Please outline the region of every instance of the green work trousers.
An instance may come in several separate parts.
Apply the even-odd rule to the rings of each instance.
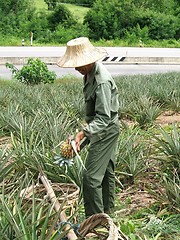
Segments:
[[[91,143],[89,147],[87,160],[85,166],[86,168],[84,172],[83,179],[83,193],[85,212],[86,218],[94,214],[99,213],[107,212],[114,207],[115,178],[114,167],[115,169],[115,157],[117,146],[117,142],[119,134],[119,125],[113,124],[106,133],[104,137],[95,142]]]

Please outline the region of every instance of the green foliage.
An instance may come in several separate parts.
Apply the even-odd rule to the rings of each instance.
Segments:
[[[67,7],[61,4],[59,5],[58,5],[50,15],[48,18],[49,26],[52,31],[54,31],[59,24],[60,24],[66,28],[68,28],[76,24],[77,23],[75,19]]]
[[[86,6],[91,7],[96,0],[61,0],[61,2],[74,4]]]
[[[44,0],[44,1],[48,6],[48,10],[53,10],[57,5],[58,1],[56,0]]]
[[[127,182],[132,183],[134,183],[135,180],[141,176],[142,172],[146,171],[146,166],[148,147],[145,142],[143,138],[141,136],[138,128],[136,128],[132,130],[125,127],[126,128],[122,128],[120,137],[118,141],[118,146],[117,167],[117,175],[119,175],[123,182],[127,184]],[[124,174],[124,178],[122,177]]]
[[[12,34],[6,34],[5,36],[3,32],[0,32],[0,34],[2,37],[0,39],[0,46],[21,46],[22,42],[22,38],[15,36],[10,35]]]
[[[141,7],[139,9],[136,5],[137,1],[121,1],[115,0],[110,2],[109,0],[105,5],[103,0],[97,0],[89,11],[86,15],[84,21],[90,29],[90,37],[96,40],[103,38],[109,40],[109,39],[124,38],[127,34],[129,32],[137,37],[142,38],[145,33],[145,41],[148,37],[151,39],[167,39],[172,38],[179,39],[179,31],[180,27],[179,18],[173,15],[173,12],[167,11],[167,5],[162,1],[152,1],[148,1],[148,5],[144,4],[144,1],[140,3]],[[174,6],[173,4],[169,6],[172,10]],[[146,6],[154,6],[150,8]],[[144,32],[139,30],[144,29]],[[140,27],[133,27],[138,26]]]
[[[168,203],[169,207],[175,209],[175,211],[180,212],[180,175],[176,172],[171,175],[173,176],[169,176],[166,174],[164,174],[163,179],[162,186],[164,187],[165,191],[164,193],[162,190],[161,195],[161,199],[162,197],[164,201]]]
[[[78,21],[71,12],[66,6],[61,4],[56,7],[54,11],[49,14],[51,15],[47,15],[44,13],[39,13],[39,17],[30,23],[29,29],[33,29],[34,35],[34,39],[39,43],[51,43],[55,44],[60,43],[66,44],[67,42],[68,41],[79,36],[88,36],[88,31],[86,26],[79,22],[78,24]]]
[[[136,6],[137,8],[142,9],[142,8],[144,9],[148,9],[152,10],[156,12],[163,12],[167,14],[170,14],[174,12],[177,6],[178,2],[178,0],[169,0],[168,2],[165,0],[149,0],[143,1],[145,0],[140,0],[137,2],[136,0],[132,0],[132,1]]]
[[[21,24],[25,22],[26,23],[32,19],[34,15],[34,9],[33,5],[29,4],[32,2],[28,0],[21,0],[17,1],[13,0],[6,1],[2,0],[1,2],[0,0],[0,29],[3,34],[6,35],[7,33],[13,35],[20,34],[21,36]]]
[[[143,123],[143,116],[139,118],[138,113],[137,109],[141,110],[141,112],[145,114],[147,123],[153,122],[159,114],[161,110],[166,110],[166,109],[174,111],[175,105],[173,104],[179,105],[178,101],[179,97],[179,72],[176,73],[158,74],[142,76],[139,75],[135,76],[127,76],[117,77],[117,85],[119,90],[119,94],[120,108],[119,110],[121,118],[129,116],[133,113],[134,117],[135,117],[136,112],[139,119],[140,123]],[[174,94],[176,97],[176,103],[174,98]]]
[[[176,89],[169,94],[169,99],[168,97],[167,103],[170,107],[171,110],[172,108],[172,111],[176,113],[180,112],[180,94]]]
[[[67,2],[65,6],[71,11],[71,12],[76,19],[78,23],[83,23],[84,19],[84,17],[89,10],[91,8],[87,7],[81,6],[73,4],[69,4]]]
[[[162,113],[162,111],[161,106],[157,103],[156,103],[151,99],[146,96],[136,96],[137,98],[136,102],[132,102],[132,109],[129,113],[128,115],[138,123],[140,128],[146,129],[147,128],[153,125],[158,116]]]
[[[28,168],[36,177],[40,168],[43,168],[50,179],[56,182],[66,181],[73,182],[80,186],[81,186],[83,166],[76,158],[74,165],[66,171],[53,163],[54,156],[58,154],[59,145],[61,141],[67,139],[69,135],[74,134],[76,128],[80,127],[80,123],[77,117],[79,117],[77,110],[81,107],[78,101],[82,104],[82,96],[78,95],[77,83],[76,84],[76,88],[69,84],[64,86],[60,85],[39,85],[33,86],[19,85],[14,88],[7,88],[2,93],[7,95],[1,103],[0,124],[0,129],[6,134],[11,136],[12,145],[14,150],[13,155],[14,161],[1,171],[1,176],[7,178],[14,169],[20,176]],[[6,164],[9,158],[6,149],[6,159],[3,151],[2,153],[2,167]]]
[[[142,40],[144,46],[179,47],[180,29],[180,5],[178,0],[172,0],[168,1],[162,0],[149,0],[145,1],[141,0],[137,2],[136,0],[115,0],[111,1],[97,0],[83,0],[51,1],[47,0],[41,4],[35,0],[35,2],[28,0],[21,0],[17,1],[11,0],[2,0],[0,3],[0,35],[1,33],[0,45],[21,45],[21,40],[25,38],[25,44],[28,45],[30,32],[34,32],[34,44],[64,44],[70,39],[80,36],[87,36],[93,40],[105,40],[103,45],[107,46],[112,40],[112,44],[124,46],[139,46],[139,40]],[[66,3],[70,4],[62,4],[62,2]],[[90,9],[88,12],[88,6]]]
[[[53,39],[54,42],[64,43],[65,44],[70,40],[79,36],[85,36],[89,37],[88,36],[87,28],[83,26],[85,25],[79,24],[77,24],[71,27],[72,28],[67,28],[62,25],[58,25],[56,29],[56,31],[52,36],[51,40]]]
[[[142,28],[141,28],[138,23],[137,26],[124,31],[124,36],[126,40],[127,38],[128,43],[131,44],[136,43],[134,42],[138,43],[142,39],[144,43],[145,42],[149,39],[149,28],[146,26]]]
[[[48,202],[46,198],[39,201],[35,196],[34,190],[32,194],[32,199],[27,200],[21,191],[24,188],[28,187],[32,184],[34,187],[34,183],[29,175],[28,171],[26,171],[19,180],[19,185],[17,189],[9,191],[6,185],[3,186],[3,191],[0,197],[0,229],[1,239],[20,239],[27,240],[31,239],[36,240],[49,240],[62,239],[67,234],[61,231],[63,227],[57,224],[59,217],[59,212],[55,212],[53,209],[53,205]],[[60,207],[63,208],[63,202]]]
[[[94,4],[92,8],[89,10],[84,19],[84,23],[89,27],[90,31],[90,38],[97,40],[102,38],[107,39],[111,39],[119,37],[122,30],[121,29],[121,24],[119,21],[121,17],[122,19],[125,15],[118,0],[111,1],[107,1],[105,5],[103,0],[97,0]],[[128,16],[131,16],[130,12]]]
[[[180,175],[180,160],[179,162],[180,154],[180,134],[178,130],[178,125],[177,127],[174,123],[173,125],[173,129],[171,133],[169,133],[161,128],[160,130],[162,135],[154,138],[157,140],[157,147],[159,150],[159,159],[161,159],[164,166],[164,171],[169,171],[169,170],[173,171],[175,169]],[[167,162],[166,163],[166,164],[163,163]]]
[[[171,215],[168,217],[164,219],[158,218],[157,216],[151,215],[150,214],[149,219],[146,220],[146,224],[143,228],[144,231],[147,232],[153,237],[157,236],[158,237],[158,235],[165,238],[162,239],[171,239],[170,234],[175,235],[175,233],[178,233],[179,235],[180,227],[180,215]],[[160,238],[152,238],[154,239],[158,239]]]
[[[33,14],[33,18],[32,16],[31,21],[25,22],[27,21],[21,22],[21,25],[22,31],[21,36],[24,38],[25,42],[25,47],[30,41],[30,32],[33,32],[33,40],[36,41],[41,38],[47,38],[48,42],[49,40],[49,35],[51,32],[49,29],[48,15],[47,12],[36,12]]]
[[[179,38],[180,22],[179,18],[175,16],[161,12],[154,12],[151,10],[147,10],[149,9],[145,10],[140,10],[134,20],[134,25],[139,24],[140,28],[148,27],[149,31],[149,38],[152,39],[166,39],[173,38],[177,39]]]
[[[134,233],[135,227],[134,223],[132,221],[128,221],[128,222],[121,223],[121,224],[120,228],[122,232],[129,236],[130,235],[133,233]]]
[[[55,81],[56,77],[55,73],[49,71],[46,64],[39,59],[38,58],[34,60],[31,58],[29,58],[27,64],[28,65],[23,66],[21,70],[19,70],[12,64],[7,63],[6,66],[7,67],[11,70],[17,80],[28,85],[33,85],[43,83],[52,83]]]
[[[14,169],[14,165],[13,163],[11,164],[7,164],[9,163],[11,158],[12,158],[12,151],[8,150],[8,148],[7,144],[3,144],[5,145],[0,149],[0,182],[1,182],[5,179],[10,179],[11,177],[11,173],[12,173]]]
[[[44,10],[44,11],[48,9],[48,7],[45,1],[43,0],[37,0],[39,1],[34,0],[34,5],[37,12]]]
[[[9,11],[15,14],[22,13],[26,8],[30,6],[30,1],[28,0],[18,0],[20,1],[12,0],[7,0],[9,1],[2,0],[0,3],[0,7],[1,11],[5,14],[8,14],[9,12]]]

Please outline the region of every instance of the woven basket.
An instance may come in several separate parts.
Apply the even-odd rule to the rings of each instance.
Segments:
[[[70,214],[74,214],[73,213],[77,207],[78,203],[79,193],[79,187],[73,184],[65,183],[51,183],[51,185],[53,189],[60,204],[62,204],[63,208],[64,209],[68,209],[70,210]],[[41,201],[45,199],[46,198],[48,199],[46,190],[43,184],[35,184],[37,185],[32,185],[26,188],[21,191],[20,196],[21,197],[25,200],[30,201],[32,201],[33,192],[36,201]]]
[[[111,240],[129,240],[129,238],[122,233],[113,222],[113,221],[108,215],[104,213],[99,213],[101,214],[95,214],[83,221],[80,225],[79,232],[81,237],[80,239],[92,239]]]

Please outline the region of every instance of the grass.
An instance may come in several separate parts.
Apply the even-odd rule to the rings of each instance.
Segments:
[[[92,43],[96,46],[117,47],[115,46],[128,47],[139,47],[139,43],[138,39],[135,41],[129,42],[130,39],[122,39],[106,40],[100,39],[102,40],[97,41],[94,43]],[[160,41],[154,40],[150,40],[150,39],[143,42],[143,47],[147,47],[162,48],[180,48],[180,40],[177,40],[177,41],[173,39],[174,40],[168,39],[170,40],[158,40]]]
[[[84,17],[88,11],[90,9],[87,7],[85,7],[72,4],[65,3],[61,3],[63,4],[67,7],[78,21],[82,23],[84,18]],[[47,4],[43,1],[45,0],[34,0],[35,6],[37,9],[38,10],[47,10],[48,8]]]
[[[72,13],[78,21],[82,23],[84,18],[84,17],[89,10],[89,8],[81,6],[74,5],[72,4],[65,4],[65,5]]]
[[[34,0],[34,7],[38,9],[36,10],[47,10],[48,8],[47,4],[43,1],[45,0]]]

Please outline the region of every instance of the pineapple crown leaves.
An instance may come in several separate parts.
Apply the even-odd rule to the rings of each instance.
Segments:
[[[53,162],[61,167],[65,167],[66,168],[72,166],[74,163],[73,159],[67,159],[59,155],[55,156],[54,159],[55,161]]]

